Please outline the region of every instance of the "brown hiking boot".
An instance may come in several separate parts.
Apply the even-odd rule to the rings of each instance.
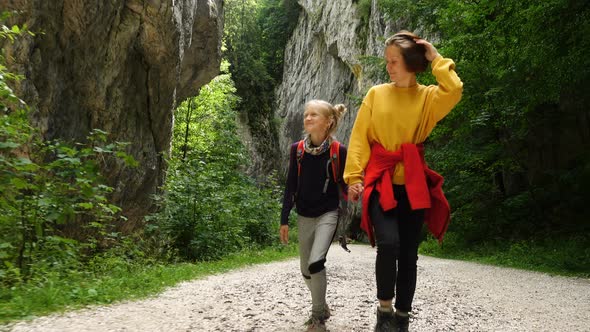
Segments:
[[[321,315],[317,315],[317,318],[321,319],[324,321],[330,318],[331,316],[331,312],[327,303],[322,314]],[[314,316],[312,312],[312,317],[309,318],[305,323],[305,325],[310,325]]]
[[[330,318],[331,316],[331,312],[328,305],[326,303],[325,309],[323,315],[323,319],[326,320]]]
[[[326,327],[324,319],[318,318],[312,316],[308,322],[310,322],[309,323],[306,330],[308,332],[327,332]]]
[[[314,315],[312,312],[312,316],[304,323],[307,327],[306,331],[315,332],[322,332],[326,331],[325,321],[331,317],[331,312],[327,304],[326,305],[321,315]]]

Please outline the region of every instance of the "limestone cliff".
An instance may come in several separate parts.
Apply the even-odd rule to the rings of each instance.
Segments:
[[[358,101],[370,86],[379,83],[371,80],[364,72],[360,59],[364,55],[381,56],[383,52],[383,43],[386,37],[399,28],[387,24],[383,16],[377,9],[377,0],[372,1],[370,14],[366,22],[362,22],[356,1],[346,0],[331,1],[327,0],[298,0],[302,10],[297,25],[287,45],[285,52],[284,71],[282,83],[277,90],[277,114],[282,120],[280,142],[284,162],[286,162],[289,143],[299,139],[302,133],[302,115],[305,102],[312,99],[323,99],[333,103],[344,103],[350,111],[343,118],[336,135],[339,140],[346,143],[356,116]]]
[[[47,139],[57,138],[81,140],[93,129],[97,128],[109,132],[112,140],[131,143],[129,150],[141,165],[135,169],[124,169],[122,165],[114,164],[103,170],[111,185],[116,188],[114,198],[129,218],[129,229],[150,210],[150,197],[162,183],[165,171],[163,156],[169,152],[174,109],[177,103],[190,96],[217,74],[221,56],[220,47],[223,28],[223,0],[122,0],[100,1],[66,0],[38,1],[34,0],[0,0],[2,10],[19,10],[19,14],[12,18],[11,24],[27,25],[37,35],[23,38],[11,45],[4,45],[9,70],[25,75],[15,91],[35,110],[35,122],[41,129]]]

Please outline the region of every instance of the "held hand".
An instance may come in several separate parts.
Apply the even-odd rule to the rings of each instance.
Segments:
[[[423,39],[418,39],[415,41],[417,44],[421,44],[425,46],[426,51],[425,56],[428,61],[432,62],[439,54],[436,48],[429,42]]]
[[[348,196],[351,201],[356,202],[361,196],[364,189],[363,184],[361,183],[357,183],[350,185],[348,189]]]
[[[288,244],[288,239],[289,235],[288,234],[289,230],[289,226],[287,225],[281,225],[280,228],[280,240],[284,245]]]

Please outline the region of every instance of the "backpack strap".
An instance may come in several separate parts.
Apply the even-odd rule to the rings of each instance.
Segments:
[[[304,140],[300,140],[298,143],[296,151],[296,155],[298,171],[297,172],[299,178],[301,171],[301,161],[303,157],[304,151]]]
[[[330,158],[331,162],[334,181],[337,185],[338,184],[338,180],[340,165],[340,154],[339,156],[340,150],[340,142],[339,142],[335,140],[331,143],[330,150]]]
[[[340,162],[340,142],[334,140],[330,147],[330,161],[332,165],[332,170],[334,182],[337,186],[339,191],[341,194],[341,199],[348,200],[347,194],[343,185],[339,182],[340,170],[341,163]]]
[[[293,199],[295,200],[297,199],[297,195],[299,191],[300,185],[300,184],[301,162],[303,157],[304,151],[304,141],[300,140],[297,145],[296,150],[297,173],[297,185],[295,193]]]

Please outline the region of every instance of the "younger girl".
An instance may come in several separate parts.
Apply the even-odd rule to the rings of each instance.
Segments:
[[[288,219],[291,209],[296,205],[301,273],[311,294],[312,302],[311,318],[307,321],[308,331],[326,331],[325,320],[331,315],[326,302],[326,290],[327,286],[325,264],[328,250],[336,232],[340,197],[340,191],[347,192],[343,180],[344,161],[346,160],[346,147],[336,142],[332,134],[336,129],[340,118],[346,111],[346,107],[341,104],[334,106],[324,100],[311,100],[305,104],[304,126],[305,138],[291,145],[289,168],[283,203],[280,232],[280,238],[283,243],[288,242]]]

